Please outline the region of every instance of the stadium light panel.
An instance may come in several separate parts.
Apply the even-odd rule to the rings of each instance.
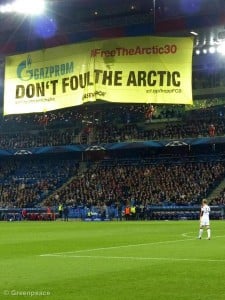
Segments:
[[[221,43],[217,48],[217,52],[223,55],[225,55],[225,43]]]
[[[0,13],[11,13],[12,11],[12,5],[11,4],[7,4],[5,5],[1,5],[0,8]]]
[[[45,1],[43,0],[15,0],[13,3],[0,6],[0,12],[3,13],[13,13],[13,12],[21,14],[34,15],[39,15],[44,13],[45,9]]]

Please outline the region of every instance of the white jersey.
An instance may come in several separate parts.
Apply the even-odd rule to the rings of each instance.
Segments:
[[[205,204],[205,206],[204,204],[201,208],[201,225],[204,226],[209,226],[209,220],[210,208],[209,206]]]
[[[202,218],[203,217],[209,217],[210,209],[211,208],[207,205],[205,205],[201,207]]]

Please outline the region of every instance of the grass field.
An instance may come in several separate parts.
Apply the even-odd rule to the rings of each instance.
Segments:
[[[44,299],[65,300],[88,299],[92,300],[111,299],[129,299],[180,300],[185,299],[190,300],[225,300],[225,221],[211,221],[212,237],[210,241],[206,240],[206,232],[201,241],[197,239],[199,221],[181,221],[157,222],[153,221],[137,222],[79,222],[73,221],[65,222],[58,221],[54,222],[0,222],[0,299]]]

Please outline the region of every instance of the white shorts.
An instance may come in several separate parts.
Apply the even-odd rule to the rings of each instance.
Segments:
[[[210,224],[209,218],[204,218],[202,217],[200,221],[200,226],[209,226]]]

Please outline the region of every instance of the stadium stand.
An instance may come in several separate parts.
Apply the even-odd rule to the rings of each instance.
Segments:
[[[9,215],[2,214],[1,219],[12,219],[12,212],[15,220],[23,219],[15,209],[33,209],[28,213],[29,219],[40,220],[50,217],[45,211],[50,206],[55,215],[53,219],[57,218],[57,208],[60,202],[70,206],[70,217],[85,219],[119,219],[119,207],[122,207],[122,217],[127,206],[134,205],[137,211],[132,219],[169,219],[196,218],[201,198],[208,196],[224,177],[224,158],[222,154],[209,152],[199,156],[185,152],[185,158],[178,148],[175,156],[169,153],[170,149],[154,153],[154,158],[149,159],[149,152],[136,149],[130,157],[131,152],[115,153],[105,153],[96,159],[96,150],[89,156],[75,158],[74,154],[70,155],[63,153],[54,154],[50,152],[41,158],[30,155],[10,158],[1,161],[0,204],[1,210],[9,209]],[[133,105],[124,107],[121,112],[121,106],[115,106],[111,115],[112,107],[105,105],[91,106],[92,115],[88,115],[89,107],[80,107],[76,109],[48,113],[50,117],[44,125],[38,121],[37,114],[14,116],[3,119],[1,129],[0,149],[28,149],[69,145],[82,144],[79,138],[79,130],[91,136],[92,145],[98,145],[102,143],[116,143],[124,141],[155,140],[210,137],[209,125],[214,123],[216,136],[223,136],[225,131],[222,105],[212,106],[210,101],[204,101],[204,106],[196,110],[184,110],[180,107],[176,110],[174,106],[162,106],[160,112],[161,117],[146,123],[145,115],[146,107]],[[212,200],[212,205],[220,207],[224,206],[223,193],[218,197]],[[215,211],[215,218],[220,218],[222,214],[222,207]],[[71,116],[79,116],[78,123]],[[174,208],[179,207],[179,212]]]
[[[223,154],[225,149],[225,101],[223,89],[225,78],[224,66],[220,64],[218,68],[211,68],[207,65],[195,63],[193,70],[193,79],[194,105],[150,104],[130,104],[97,102],[74,107],[40,113],[31,113],[0,116],[0,220],[24,220],[22,212],[26,208],[26,219],[39,220],[56,220],[59,204],[70,206],[70,217],[92,220],[97,218],[101,220],[122,219],[132,220],[137,219],[194,219],[198,217],[199,204],[202,198],[210,196],[211,204],[215,206],[212,217],[224,218],[224,189],[213,197],[213,192],[223,180],[225,173],[225,158]],[[152,146],[154,141],[158,142],[156,149]],[[126,207],[129,214],[125,219]],[[143,141],[150,142],[148,144],[138,143]],[[157,147],[161,143],[163,147]],[[135,212],[131,211],[135,206]]]

